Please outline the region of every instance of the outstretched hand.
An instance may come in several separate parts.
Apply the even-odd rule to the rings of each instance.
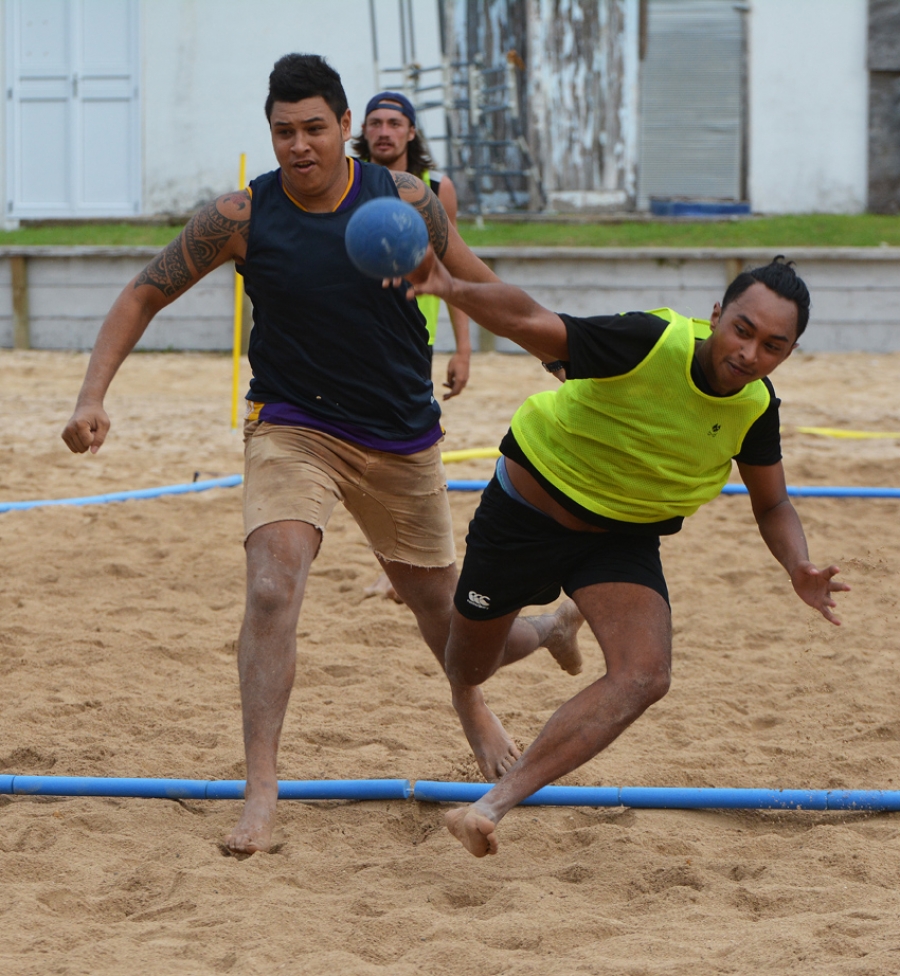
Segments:
[[[411,301],[418,295],[435,295],[447,301],[452,288],[453,278],[435,254],[433,247],[429,243],[425,256],[419,266],[403,278],[383,279],[383,287],[402,287],[405,281],[410,285],[406,293],[406,298]]]
[[[419,266],[403,278],[384,279],[381,286],[400,288],[406,283],[408,287],[406,293],[407,300],[412,301],[419,295],[434,295],[447,301],[452,288],[453,280],[451,275],[436,255],[430,242],[424,257]],[[455,353],[448,363],[447,380],[443,385],[449,391],[443,395],[444,401],[456,396],[465,388],[469,378],[469,359],[468,354]]]
[[[830,594],[837,592],[847,591],[851,589],[848,584],[832,579],[839,571],[838,566],[832,565],[823,570],[819,570],[811,562],[802,562],[791,572],[791,582],[796,593],[807,604],[821,613],[824,618],[835,625],[841,624],[831,611],[837,606]]]
[[[93,405],[77,406],[61,435],[66,444],[73,453],[82,453],[89,451],[95,455],[104,442],[110,427],[110,419],[101,404]]]

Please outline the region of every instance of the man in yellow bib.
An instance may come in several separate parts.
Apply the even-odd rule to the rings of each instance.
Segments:
[[[565,380],[558,389],[530,397],[514,415],[496,471],[470,524],[465,561],[456,592],[445,661],[456,710],[483,771],[496,768],[496,755],[517,758],[482,800],[447,814],[448,829],[476,856],[497,853],[496,824],[521,800],[596,756],[670,688],[671,620],[658,536],[678,532],[684,519],[721,492],[736,459],[763,541],[788,573],[796,595],[835,625],[833,593],[850,587],[833,579],[839,567],[820,570],[810,562],[802,526],[786,492],[779,437],[778,401],[767,376],[793,352],[809,318],[809,291],[790,265],[780,260],[737,276],[707,322],[689,319],[669,309],[585,319],[551,313],[518,288],[502,283],[469,284],[455,279],[432,254],[410,278],[412,290],[434,293],[469,313],[490,330],[517,342]],[[506,641],[521,607],[555,601],[563,589],[594,632],[606,660],[606,673],[560,707],[522,756],[484,704],[477,686],[516,657]]]

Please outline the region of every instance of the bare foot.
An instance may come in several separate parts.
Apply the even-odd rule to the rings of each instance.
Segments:
[[[480,686],[453,686],[452,691],[453,703],[459,717],[464,732],[483,776],[489,782],[497,782],[518,759],[521,753],[492,711],[487,707]]]
[[[469,806],[448,811],[445,815],[445,824],[452,835],[457,838],[470,853],[477,857],[482,857],[488,854],[495,855],[498,850],[498,843],[495,831],[497,825],[473,806]]]
[[[247,793],[239,822],[234,829],[224,840],[225,847],[231,852],[241,854],[251,854],[270,850],[275,822],[276,807],[278,787],[276,782],[273,787],[257,788]]]
[[[389,579],[385,573],[381,573],[375,582],[364,589],[364,594],[366,598],[374,596],[390,599],[399,604],[403,604],[404,601],[400,598]]]
[[[577,632],[584,622],[584,618],[572,600],[566,599],[554,613],[555,623],[553,629],[544,644],[554,658],[563,670],[572,675],[578,675],[583,669],[583,661],[577,638]]]

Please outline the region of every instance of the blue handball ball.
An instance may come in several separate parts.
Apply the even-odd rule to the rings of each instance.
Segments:
[[[408,203],[395,197],[380,197],[367,202],[359,207],[348,222],[345,234],[345,245],[350,260],[363,273],[377,279],[403,277],[415,269],[424,259],[429,240],[425,223],[418,211]]]

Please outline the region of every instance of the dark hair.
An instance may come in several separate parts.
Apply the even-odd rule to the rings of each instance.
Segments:
[[[349,106],[339,74],[319,55],[292,53],[281,57],[275,64],[269,78],[269,92],[265,105],[266,118],[270,121],[273,104],[277,101],[292,103],[315,97],[322,97],[340,121]]]
[[[409,143],[407,149],[407,171],[418,178],[422,178],[423,173],[436,166],[427,149],[424,140],[417,128],[415,136]],[[371,154],[369,144],[362,131],[359,136],[351,142],[352,149],[359,158],[367,162],[371,161]]]
[[[754,284],[759,282],[780,296],[794,303],[797,309],[797,340],[803,334],[808,323],[810,311],[810,296],[807,287],[801,278],[795,272],[792,261],[786,261],[783,255],[778,255],[770,264],[743,272],[736,277],[727,288],[721,304],[723,310]]]

